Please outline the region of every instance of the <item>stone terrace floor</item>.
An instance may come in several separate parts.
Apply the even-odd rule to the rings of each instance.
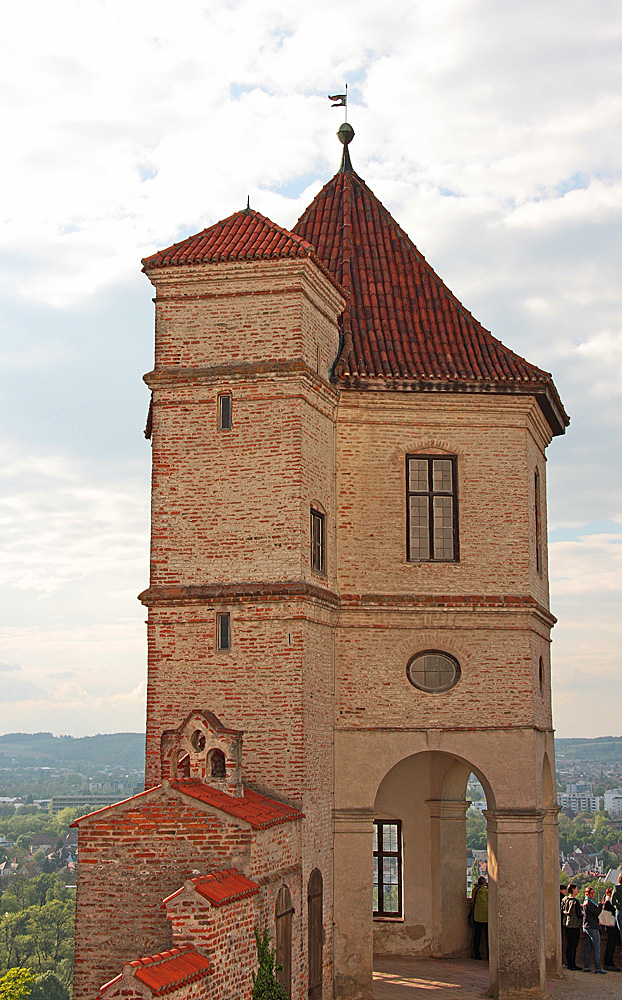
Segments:
[[[374,1000],[475,1000],[487,995],[489,983],[487,962],[470,960],[440,960],[377,956],[374,961]],[[595,998],[605,1000],[619,1000],[622,995],[622,973],[609,973],[605,976],[565,971],[563,979],[549,981],[547,985],[551,1000],[582,1000]]]

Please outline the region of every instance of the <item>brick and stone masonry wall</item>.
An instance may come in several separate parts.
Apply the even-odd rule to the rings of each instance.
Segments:
[[[210,958],[213,968],[209,983],[209,1000],[248,1000],[252,990],[252,974],[257,968],[255,928],[260,934],[267,925],[275,948],[276,929],[275,924],[276,897],[282,885],[287,885],[291,893],[294,912],[292,934],[292,1000],[302,1000],[307,995],[301,975],[300,950],[293,943],[300,939],[300,922],[301,906],[300,871],[290,869],[274,872],[260,879],[260,894],[214,907],[197,893],[187,888],[167,904],[166,910],[172,929],[173,944],[191,943]]]
[[[74,976],[74,997],[78,1000],[92,1000],[101,986],[119,972],[123,963],[171,947],[171,931],[161,904],[164,897],[177,890],[192,873],[236,867],[250,877],[278,861],[277,867],[296,864],[299,839],[295,824],[284,824],[264,833],[261,846],[251,849],[252,831],[248,824],[218,812],[199,802],[192,801],[171,789],[156,790],[82,820],[80,824]]]
[[[331,984],[332,883],[331,820],[333,770],[332,747],[334,663],[335,511],[335,413],[337,394],[327,379],[339,345],[337,319],[344,303],[332,285],[310,261],[296,260],[169,270],[153,274],[157,283],[156,366],[146,380],[154,392],[152,547],[151,589],[144,602],[149,605],[149,664],[147,738],[147,784],[157,781],[160,733],[177,725],[191,707],[209,707],[227,724],[244,730],[243,773],[250,786],[300,805],[305,815],[302,830],[303,886],[316,866],[324,878],[326,945],[324,952],[327,990]],[[310,510],[313,505],[326,515],[326,574],[315,573],[310,566]],[[215,650],[215,620],[218,611],[231,612],[232,648],[226,654]],[[232,392],[232,431],[221,431],[217,425],[218,394]],[[278,591],[283,582],[310,585],[315,593],[292,601]],[[184,587],[205,588],[199,598],[178,590]],[[302,940],[306,941],[306,896],[301,919]],[[261,594],[264,584],[273,585],[273,594]],[[248,594],[248,585],[259,584],[259,592]],[[300,973],[306,975],[306,949]]]

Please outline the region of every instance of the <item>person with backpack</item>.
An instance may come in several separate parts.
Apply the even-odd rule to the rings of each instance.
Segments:
[[[569,970],[579,971],[579,967],[576,963],[576,953],[579,941],[582,923],[582,914],[580,905],[577,898],[578,890],[576,884],[570,883],[567,888],[567,893],[562,904],[562,910],[566,935],[566,963]]]
[[[584,972],[591,972],[590,965],[590,956],[593,950],[595,974],[608,974],[600,966],[600,940],[599,917],[603,907],[603,903],[598,904],[594,903],[595,889],[589,885],[585,892],[585,900],[583,904],[583,930],[585,935]]]

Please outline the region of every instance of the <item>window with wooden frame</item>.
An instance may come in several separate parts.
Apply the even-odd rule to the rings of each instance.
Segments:
[[[311,507],[310,517],[311,517],[310,527],[311,535],[311,566],[314,571],[325,574],[325,515]]]
[[[223,393],[218,396],[218,426],[220,430],[232,430],[232,395],[229,393]]]
[[[540,474],[536,467],[534,474],[534,502],[535,524],[535,545],[536,567],[537,573],[542,577],[542,544],[541,521]]]
[[[406,460],[407,522],[407,560],[413,562],[433,561],[440,562],[457,562],[459,557],[458,535],[457,460],[454,456],[426,455],[408,455]]]
[[[375,820],[373,826],[373,916],[380,918],[401,918],[403,914],[402,893],[402,855],[401,820]]]
[[[229,651],[231,648],[231,628],[230,613],[218,613],[216,617],[216,647],[218,651]]]

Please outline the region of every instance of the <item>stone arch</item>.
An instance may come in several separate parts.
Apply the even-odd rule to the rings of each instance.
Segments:
[[[374,952],[379,953],[442,957],[467,957],[470,953],[466,873],[466,789],[470,774],[474,772],[484,789],[489,809],[494,809],[496,799],[491,781],[478,765],[458,754],[439,750],[423,750],[403,757],[391,766],[378,784],[374,802],[374,823],[380,831],[391,818],[400,823],[403,899],[400,924],[374,919]],[[386,863],[381,851],[376,857],[377,865]],[[382,891],[382,876],[378,874],[378,891]]]

